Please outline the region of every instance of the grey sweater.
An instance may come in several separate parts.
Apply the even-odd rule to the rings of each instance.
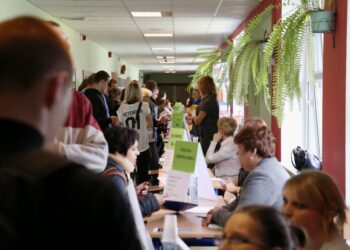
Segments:
[[[249,173],[244,182],[242,187],[242,191],[239,197],[231,203],[221,208],[213,215],[212,222],[224,227],[229,218],[236,209],[243,206],[251,204],[271,205],[272,206],[279,207],[283,205],[282,192],[283,187],[289,176],[285,169],[279,164],[275,157],[270,158],[266,158],[260,161],[257,167]]]

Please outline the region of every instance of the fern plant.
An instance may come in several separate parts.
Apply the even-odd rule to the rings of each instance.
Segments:
[[[226,61],[227,56],[231,50],[232,48],[232,42],[228,39],[226,39],[227,47],[223,49],[222,48],[214,49],[203,48],[198,51],[202,51],[200,50],[208,51],[204,54],[201,54],[194,58],[194,60],[198,60],[200,58],[205,58],[206,60],[199,65],[195,73],[192,77],[192,80],[188,87],[188,89],[195,86],[198,80],[203,76],[210,75],[211,77],[213,70],[213,66],[217,63],[221,61]]]
[[[306,41],[308,45],[308,50],[309,58],[313,56],[313,47],[310,41],[312,38],[310,20],[310,15],[311,11],[307,8],[315,3],[303,0],[301,5],[297,7],[284,18],[279,21],[274,27],[272,32],[265,47],[264,52],[263,62],[259,71],[258,82],[262,86],[266,86],[270,81],[268,70],[271,65],[271,58],[275,59],[272,81],[272,90],[273,94],[272,105],[272,113],[276,118],[280,126],[283,116],[284,103],[288,99],[300,98],[301,94],[300,82],[299,82],[301,66],[301,58],[304,46],[303,45],[304,41]],[[309,76],[314,75],[310,71]]]
[[[258,77],[261,63],[262,63],[264,45],[266,41],[266,30],[263,34],[261,31],[261,24],[269,15],[274,5],[269,5],[267,8],[251,20],[247,26],[244,32],[238,39],[232,51],[232,63],[229,68],[229,80],[228,102],[229,102],[234,98],[240,103],[246,103],[248,100],[248,95],[251,91],[256,95],[263,93],[266,107],[269,107],[269,101],[270,97],[267,84],[263,89],[258,82]]]

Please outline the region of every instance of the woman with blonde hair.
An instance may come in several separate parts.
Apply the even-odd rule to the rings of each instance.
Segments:
[[[138,133],[140,137],[139,138],[138,150],[140,154],[137,158],[136,184],[139,184],[149,180],[149,176],[148,174],[150,162],[149,141],[149,137],[153,136],[152,123],[152,119],[149,104],[142,101],[142,92],[138,82],[134,80],[129,83],[125,89],[125,93],[124,100],[120,106],[117,112],[118,117],[120,122],[125,126],[132,129],[135,129]]]
[[[199,138],[204,155],[205,155],[209,147],[211,140],[218,129],[217,124],[219,117],[219,105],[217,100],[216,89],[215,84],[213,80],[210,76],[205,76],[198,80],[197,85],[200,94],[202,98],[202,102],[198,106],[196,111],[196,115],[193,119],[195,125],[198,126],[199,132]]]
[[[290,219],[291,223],[302,228],[306,236],[306,245],[304,249],[311,250],[338,250],[349,249],[341,235],[344,224],[346,221],[346,205],[337,185],[331,176],[325,173],[314,170],[306,170],[288,180],[284,186],[283,195],[284,204],[282,210],[286,217]]]
[[[218,128],[218,132],[214,134],[211,142],[205,157],[207,164],[215,164],[214,171],[214,176],[224,179],[226,183],[230,183],[234,178],[237,179],[240,167],[240,163],[237,154],[237,145],[234,144],[234,138],[233,140],[234,133],[237,127],[237,123],[235,119],[231,117],[223,117],[219,119],[217,124]]]

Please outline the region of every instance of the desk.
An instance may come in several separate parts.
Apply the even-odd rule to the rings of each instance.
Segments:
[[[177,222],[179,230],[186,229],[186,232],[179,232],[179,237],[183,239],[188,238],[214,238],[220,236],[223,232],[220,230],[210,230],[200,224],[202,219],[198,217],[198,214],[182,212],[177,215]],[[147,229],[150,234],[152,238],[162,238],[162,232],[153,232],[154,228],[163,228],[164,220],[164,216],[168,214],[175,214],[175,212],[170,210],[161,209],[153,214],[147,221]],[[191,231],[187,231],[188,228]]]

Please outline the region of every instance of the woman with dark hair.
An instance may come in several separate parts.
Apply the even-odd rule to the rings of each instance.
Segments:
[[[199,132],[199,138],[204,155],[205,155],[209,147],[212,138],[214,134],[218,131],[217,124],[219,117],[219,105],[217,100],[216,89],[213,79],[209,76],[205,76],[198,80],[197,84],[199,92],[202,98],[202,102],[198,106],[196,111],[196,115],[193,119],[195,125],[198,126]]]
[[[135,130],[119,126],[115,126],[108,128],[103,132],[108,143],[109,149],[109,153],[107,166],[102,175],[111,177],[116,185],[122,192],[126,193],[126,187],[130,179],[130,174],[134,171],[137,157],[139,156],[138,145],[139,135]],[[149,186],[149,182],[144,182],[136,186],[136,192],[138,196],[141,211],[143,216],[149,215],[153,212],[159,210],[160,206],[155,196],[147,192]]]
[[[108,89],[108,98],[107,103],[109,107],[109,111],[111,116],[114,115],[116,115],[121,103],[121,91],[119,88],[115,87],[110,87],[112,88]]]
[[[272,207],[259,205],[250,205],[238,209],[230,218],[225,227],[223,240],[220,246],[220,250],[242,249],[261,250],[273,249],[284,250],[290,250],[295,249],[294,246],[291,227],[282,214],[276,209]]]
[[[269,205],[279,207],[283,204],[282,195],[282,189],[289,176],[285,169],[282,167],[274,156],[275,150],[275,139],[270,130],[265,126],[244,126],[235,137],[234,141],[238,146],[237,154],[242,167],[249,172],[241,188],[239,197],[228,205],[221,208],[215,208],[208,212],[207,218],[203,220],[203,225],[207,225],[210,223],[215,223],[224,226],[231,215],[237,208],[251,204],[256,204]]]
[[[314,170],[305,170],[287,181],[284,187],[283,194],[284,203],[282,211],[291,223],[302,228],[306,236],[306,242],[305,249],[314,250],[348,250],[350,248],[345,242],[342,236],[343,227],[346,221],[346,206],[341,193],[336,183],[331,176],[322,172]]]

